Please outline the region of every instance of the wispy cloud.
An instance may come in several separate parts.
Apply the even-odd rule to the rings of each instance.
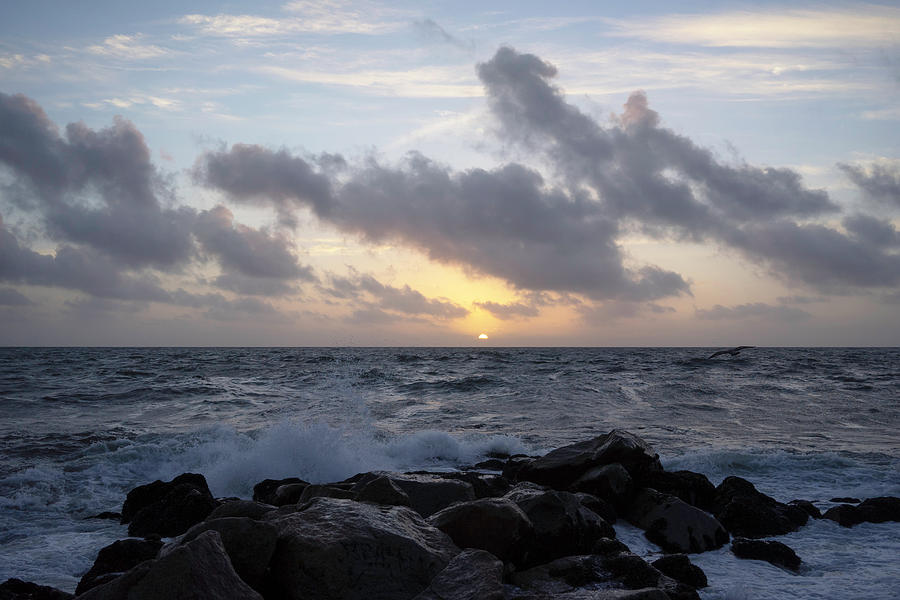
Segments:
[[[403,70],[364,70],[341,73],[341,72],[297,69],[275,66],[266,66],[258,70],[280,78],[296,82],[354,87],[361,91],[377,95],[411,97],[478,97],[483,95],[483,89],[476,82],[470,68],[455,67],[422,67]]]
[[[676,14],[650,18],[630,19],[606,19],[607,24],[612,27],[611,35],[639,38],[656,42],[721,47],[795,48],[802,47],[875,47],[895,44],[900,26],[900,7],[856,3],[844,8],[777,10],[748,10],[724,12],[717,14]]]
[[[130,35],[119,34],[108,37],[100,44],[92,45],[87,48],[88,53],[114,58],[128,60],[137,60],[154,59],[171,54],[171,50],[153,44],[141,43],[142,34]]]

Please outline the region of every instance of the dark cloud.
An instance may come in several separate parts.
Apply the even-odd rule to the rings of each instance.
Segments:
[[[13,288],[0,288],[0,306],[26,306],[35,304],[31,300]]]
[[[331,276],[331,287],[325,291],[333,296],[347,300],[360,301],[367,305],[361,314],[371,316],[378,312],[390,311],[407,315],[422,315],[439,319],[452,319],[466,316],[469,311],[455,303],[441,299],[430,299],[406,284],[401,288],[383,284],[370,275],[353,272],[349,277]],[[367,295],[377,300],[374,305],[366,300]]]
[[[287,236],[235,223],[232,212],[222,205],[198,214],[194,232],[201,247],[206,254],[216,257],[225,272],[216,281],[220,287],[254,295],[287,294],[294,289],[285,282],[298,280],[313,281],[317,279],[310,267],[300,265],[292,251],[293,243]]]
[[[539,316],[540,311],[536,305],[519,302],[513,302],[505,304],[489,301],[484,302],[475,302],[474,305],[489,312],[496,318],[503,320],[520,319]]]
[[[850,180],[867,194],[871,198],[900,208],[900,165],[896,164],[887,165],[881,164],[873,164],[867,169],[860,166],[841,163],[837,166],[848,176]]]
[[[844,228],[856,239],[864,244],[869,244],[878,247],[889,247],[900,246],[900,234],[891,222],[862,214],[847,216],[843,221]]]
[[[116,118],[111,127],[96,131],[79,122],[66,126],[64,138],[35,102],[22,95],[12,96],[0,93],[0,163],[7,164],[16,180],[16,197],[29,192],[29,206],[39,212],[48,236],[60,241],[86,245],[107,255],[110,259],[132,267],[170,268],[188,261],[193,251],[192,232],[194,209],[168,207],[174,200],[170,187],[152,164],[149,150],[141,133],[127,120]]]
[[[728,307],[716,304],[712,309],[696,309],[697,318],[705,320],[736,320],[752,318],[758,318],[771,320],[788,321],[804,320],[811,317],[810,313],[795,307],[780,305],[771,305],[764,303],[749,303]]]

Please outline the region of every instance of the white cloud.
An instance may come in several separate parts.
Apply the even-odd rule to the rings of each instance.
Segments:
[[[375,95],[409,97],[477,97],[484,96],[482,86],[476,82],[470,68],[450,67],[424,67],[401,70],[364,70],[341,73],[340,72],[293,69],[284,67],[269,66],[258,69],[282,79],[299,82],[332,85],[350,86]]]
[[[139,42],[143,36],[139,34],[131,36],[122,34],[118,34],[106,38],[102,44],[89,46],[86,50],[93,54],[122,59],[133,59],[140,60],[157,58],[170,54],[170,50],[151,44],[143,44]]]

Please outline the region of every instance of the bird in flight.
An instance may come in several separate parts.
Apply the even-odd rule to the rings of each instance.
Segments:
[[[755,346],[738,346],[733,348],[717,351],[707,358],[711,359],[721,355],[728,354],[732,356],[737,356],[742,350],[751,348],[755,348]]]

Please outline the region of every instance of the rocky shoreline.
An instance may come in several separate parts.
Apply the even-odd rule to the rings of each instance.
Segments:
[[[13,579],[0,585],[0,600],[64,600],[168,599],[327,600],[336,599],[495,600],[594,599],[683,600],[698,598],[707,576],[687,556],[731,545],[731,551],[740,558],[764,560],[794,573],[803,568],[801,558],[782,542],[763,539],[797,530],[811,519],[826,518],[848,527],[864,522],[900,521],[900,498],[831,499],[845,501],[822,514],[810,500],[778,501],[756,490],[751,482],[731,476],[715,487],[702,473],[663,470],[655,450],[633,433],[618,430],[555,450],[542,457],[497,457],[458,472],[365,472],[340,482],[314,485],[296,478],[262,481],[254,487],[253,499],[213,498],[203,475],[185,473],[168,482],[157,481],[132,489],[118,513],[103,513],[97,517],[121,519],[132,537],[103,548],[73,594]],[[650,564],[616,538],[612,524],[621,519],[638,527],[667,554]]]

